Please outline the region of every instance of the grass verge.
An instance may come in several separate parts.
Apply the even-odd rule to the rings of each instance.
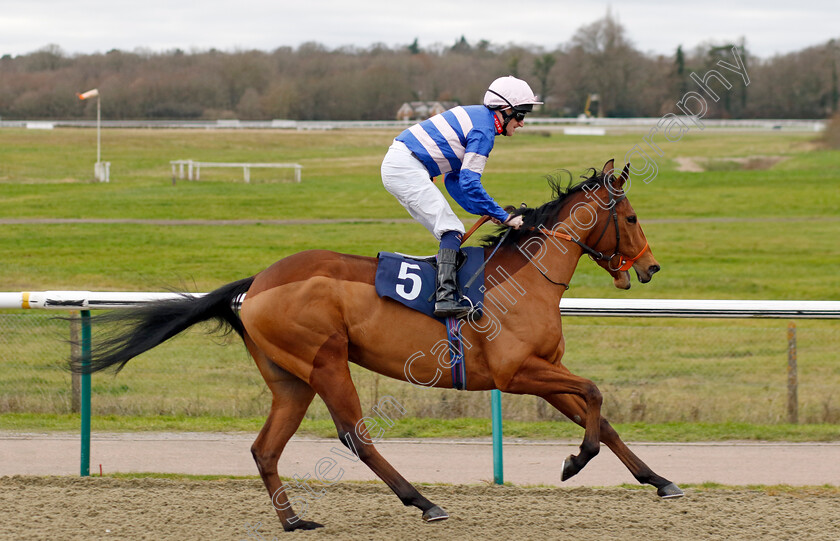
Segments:
[[[809,424],[805,425],[777,424],[768,425],[744,423],[693,423],[675,422],[654,424],[638,423],[621,423],[614,426],[626,441],[674,442],[728,441],[829,442],[840,441],[840,427],[832,424]],[[91,430],[101,432],[170,431],[215,432],[257,432],[265,422],[263,417],[235,418],[231,417],[141,416],[93,416]],[[383,434],[385,438],[486,438],[491,436],[490,419],[467,418],[445,419],[409,418],[399,420]],[[0,430],[15,431],[79,431],[80,416],[67,414],[46,414],[9,413],[0,415]],[[569,422],[536,422],[504,421],[504,437],[541,440],[576,440],[582,437],[583,429]],[[305,419],[297,434],[321,437],[335,437],[335,428],[331,421]]]

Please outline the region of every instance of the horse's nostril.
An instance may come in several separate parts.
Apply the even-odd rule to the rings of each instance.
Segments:
[[[649,274],[651,274],[651,275],[659,271],[661,267],[658,265],[651,265],[648,270]]]

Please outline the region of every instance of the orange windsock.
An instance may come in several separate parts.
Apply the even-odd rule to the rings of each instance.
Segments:
[[[78,98],[81,100],[97,97],[99,96],[99,92],[98,89],[92,89],[81,94],[77,94]]]

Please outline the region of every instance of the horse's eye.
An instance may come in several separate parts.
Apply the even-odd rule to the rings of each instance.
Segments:
[[[632,215],[627,217],[627,221],[632,224],[638,223],[637,222],[637,217],[634,215]]]

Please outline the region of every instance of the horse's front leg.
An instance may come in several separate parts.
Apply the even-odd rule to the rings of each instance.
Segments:
[[[602,416],[600,426],[601,441],[609,447],[640,483],[652,485],[657,488],[657,494],[663,498],[678,498],[684,495],[683,491],[674,483],[657,474],[630,450],[607,420]],[[581,425],[586,414],[585,404],[577,396],[556,394],[542,397],[571,420]]]
[[[602,396],[596,385],[590,380],[572,374],[561,364],[553,364],[542,358],[531,356],[524,360],[514,375],[507,384],[499,389],[503,391],[518,394],[529,394],[543,397],[555,395],[568,395],[580,397],[586,405],[582,426],[586,429],[579,455],[571,455],[564,460],[561,479],[565,481],[583,469],[590,460],[597,455],[600,449],[600,429]]]

